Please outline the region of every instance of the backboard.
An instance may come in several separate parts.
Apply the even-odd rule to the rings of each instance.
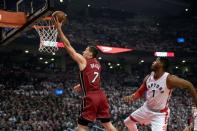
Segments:
[[[1,3],[1,6],[2,4],[4,10],[16,12],[25,12],[25,13],[27,17],[27,21],[23,26],[16,28],[1,28],[0,34],[1,32],[0,41],[1,45],[5,45],[10,43],[12,41],[18,37],[23,33],[27,31],[32,29],[32,27],[37,20],[43,17],[50,15],[55,9],[54,4],[54,0],[14,0],[7,0]]]

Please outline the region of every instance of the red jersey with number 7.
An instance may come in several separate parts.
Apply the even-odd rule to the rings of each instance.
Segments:
[[[80,82],[82,90],[85,96],[89,91],[96,91],[101,90],[101,84],[100,86],[101,81],[100,80],[101,66],[99,62],[96,58],[91,58],[93,59],[86,59],[87,63],[86,68],[82,71],[80,73]]]
[[[100,74],[101,72],[101,66],[99,62],[98,62],[96,58],[92,58],[94,59],[86,59],[87,63],[86,68],[82,71],[80,73],[80,82],[81,88],[83,92],[84,97],[82,99],[82,106],[80,116],[81,117],[84,119],[91,121],[95,121],[97,119],[109,119],[110,117],[109,106],[107,96],[106,96],[104,91],[102,91],[101,86]]]

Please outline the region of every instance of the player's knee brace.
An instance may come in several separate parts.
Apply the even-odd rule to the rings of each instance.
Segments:
[[[129,118],[131,117],[127,117],[124,121],[125,126],[130,130],[128,131],[138,131],[137,128],[136,122],[133,121]]]

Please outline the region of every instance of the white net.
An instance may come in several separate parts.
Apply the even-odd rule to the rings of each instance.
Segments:
[[[41,52],[54,53],[58,50],[57,41],[56,43],[57,38],[57,34],[58,34],[57,30],[54,26],[54,20],[50,18],[46,19],[43,19],[36,22],[34,26],[35,29],[38,33],[40,37],[40,42],[39,51]]]

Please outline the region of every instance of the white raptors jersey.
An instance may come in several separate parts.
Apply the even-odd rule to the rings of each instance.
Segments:
[[[194,121],[194,131],[197,131],[197,109],[194,109],[194,113],[193,116],[194,118],[193,117]]]
[[[157,110],[158,111],[163,109],[168,106],[168,102],[170,98],[172,91],[172,90],[167,88],[167,76],[170,74],[166,72],[158,79],[156,81],[154,78],[154,72],[151,72],[151,73],[146,82],[147,91],[146,94],[146,101],[145,103],[148,108],[153,110]]]

